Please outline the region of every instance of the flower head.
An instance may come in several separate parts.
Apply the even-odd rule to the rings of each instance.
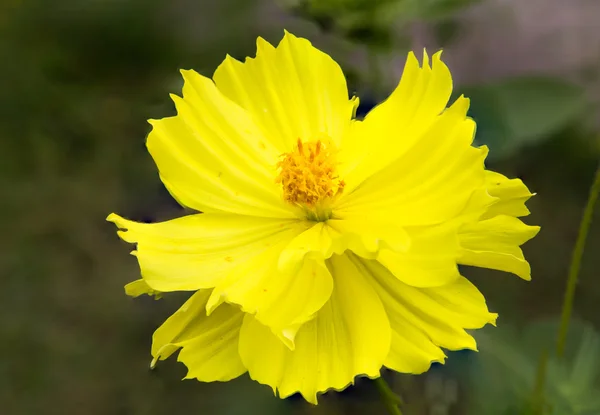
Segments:
[[[484,169],[487,148],[472,146],[476,123],[467,116],[469,101],[461,96],[447,109],[453,81],[438,52],[430,60],[424,52],[422,66],[411,52],[400,83],[387,100],[372,110],[362,121],[353,118],[359,99],[349,97],[342,70],[329,56],[314,48],[308,41],[287,33],[277,48],[259,38],[257,56],[242,63],[228,56],[210,80],[193,71],[184,71],[183,98],[172,96],[179,115],[149,122],[154,126],[147,143],[165,186],[181,204],[200,213],[154,224],[135,223],[112,213],[108,219],[120,227],[119,236],[133,244],[143,279],[127,285],[128,295],[150,294],[155,296],[174,291],[193,291],[191,298],[155,332],[152,345],[153,365],[181,348],[179,358],[189,369],[187,377],[207,381],[226,381],[249,371],[250,377],[273,388],[283,398],[299,391],[309,402],[317,403],[317,393],[347,387],[358,376],[378,377],[382,367],[409,373],[424,373],[432,362],[444,362],[444,349],[476,349],[475,340],[465,331],[496,322],[479,291],[459,273],[458,263],[503,270],[530,280],[530,270],[519,246],[534,236],[539,228],[525,225],[517,218],[529,214],[524,204],[531,194],[522,182]]]

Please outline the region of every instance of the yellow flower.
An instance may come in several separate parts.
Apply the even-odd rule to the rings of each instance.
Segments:
[[[532,195],[522,182],[485,170],[486,147],[472,147],[476,123],[466,115],[470,101],[462,96],[446,109],[452,89],[451,74],[436,52],[430,63],[426,53],[421,66],[411,52],[400,83],[387,100],[370,112],[363,121],[353,119],[359,99],[349,98],[345,79],[339,66],[310,42],[287,33],[276,48],[259,37],[257,56],[242,63],[228,56],[210,79],[191,71],[184,71],[183,98],[172,96],[179,115],[149,122],[154,126],[147,143],[165,186],[180,203],[201,213],[155,224],[135,223],[113,214],[107,218],[119,227],[121,239],[134,244],[143,279],[126,286],[131,296],[193,290],[191,298],[153,334],[152,365],[180,349],[179,359],[189,368],[187,377],[205,381],[226,381],[248,372],[252,379],[270,386],[283,398],[299,391],[308,402],[317,403],[317,393],[347,387],[358,376],[378,377],[382,367],[409,373],[423,373],[434,362],[444,362],[444,349],[476,349],[475,341],[464,329],[476,329],[495,321],[479,291],[459,273],[457,263],[508,271],[530,280],[530,271],[519,246],[536,234],[539,228],[524,225],[517,217],[528,214],[524,202]]]

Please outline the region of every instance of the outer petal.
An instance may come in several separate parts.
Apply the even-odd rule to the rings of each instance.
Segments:
[[[281,197],[279,188],[274,181],[276,174],[275,166],[279,152],[263,135],[246,111],[222,95],[211,80],[193,71],[182,71],[184,79],[183,98],[172,96],[178,111],[178,116],[159,120],[150,120],[154,128],[148,137],[147,146],[157,165],[161,178],[168,189],[181,204],[203,212],[223,211],[232,213],[270,217],[293,217],[293,211],[286,206]]]
[[[537,226],[528,226],[515,217],[500,215],[492,218],[468,224],[462,227],[459,234],[459,238],[462,249],[459,263],[463,264],[500,270],[513,273],[526,280],[531,280],[531,272],[529,264],[525,259],[522,250],[518,247],[534,237],[541,229]]]
[[[486,219],[500,214],[518,217],[526,216],[530,213],[525,204],[526,201],[533,196],[525,184],[519,179],[510,179],[498,173],[491,171],[486,171],[485,187],[490,195],[499,198],[497,202],[488,208],[482,219]]]
[[[430,67],[427,52],[424,52],[422,69],[414,54],[410,51],[399,85],[387,100],[369,112],[363,122],[355,124],[351,132],[343,142],[343,158],[347,161],[341,168],[341,174],[347,185],[346,189],[350,191],[364,180],[405,154],[429,131],[438,116],[446,107],[452,91],[452,78],[446,65],[440,60],[441,52],[434,54]]]
[[[456,280],[460,277],[456,261],[460,254],[456,227],[450,224],[442,226],[409,229],[411,244],[409,249],[404,252],[393,251],[384,249],[380,251],[376,259],[390,271],[397,278],[406,284],[416,287],[431,287],[444,285]]]
[[[390,335],[389,324],[380,300],[362,273],[344,256],[333,256],[328,263],[336,279],[331,299],[319,312],[315,318],[301,327],[296,338],[296,348],[292,351],[286,347],[267,329],[250,316],[246,316],[240,335],[240,356],[252,379],[270,386],[283,397],[299,392],[311,403],[317,403],[317,393],[332,389],[340,390],[351,384],[357,375],[377,377],[390,345]]]
[[[439,224],[455,217],[462,212],[476,190],[482,186],[484,181],[484,159],[487,153],[487,148],[475,148],[471,146],[476,124],[465,116],[468,106],[468,100],[460,97],[454,105],[437,118],[431,127],[405,154],[387,167],[363,182],[358,188],[341,198],[334,210],[341,218],[345,219],[368,212],[372,215],[385,215],[394,218],[394,221],[403,226],[419,226]],[[366,143],[371,139],[364,137]]]
[[[239,357],[238,351],[239,333],[243,317],[243,313],[238,309],[229,305],[223,305],[208,317],[205,312],[205,306],[210,294],[210,290],[200,290],[191,296],[189,300],[153,334],[152,354],[154,358],[152,366],[159,360],[164,360],[181,347],[182,349],[177,360],[184,363],[188,368],[187,378],[196,378],[201,381],[209,382],[214,381],[227,381],[242,375],[246,370]]]
[[[122,229],[119,234],[122,239],[131,243],[137,243],[135,254],[139,262],[144,281],[154,290],[165,292],[185,290],[194,290],[213,287],[237,267],[264,251],[269,245],[282,241],[289,241],[302,230],[296,220],[270,219],[223,214],[198,214],[154,224],[138,223],[124,219],[112,213],[107,219]]]
[[[333,280],[322,259],[314,258],[301,259],[298,267],[290,271],[281,271],[278,265],[278,260],[289,241],[284,241],[275,244],[238,267],[217,285],[208,304],[209,311],[224,301],[240,305],[243,311],[255,315],[257,320],[269,327],[289,347],[293,349],[295,335],[300,326],[312,318],[317,311],[329,300],[333,287]]]
[[[280,152],[290,151],[298,139],[307,140],[315,139],[322,135],[329,136],[338,145],[349,124],[358,102],[349,100],[345,78],[339,65],[326,54],[314,48],[308,40],[299,38],[287,32],[277,49],[260,37],[257,42],[257,55],[255,59],[248,58],[242,63],[228,56],[223,63],[216,71],[213,77],[220,91],[230,99],[249,112],[263,133]]]
[[[477,350],[475,340],[463,329],[473,329],[480,328],[488,323],[494,324],[497,314],[489,313],[483,296],[468,280],[462,277],[450,284],[433,288],[415,288],[401,282],[382,266],[375,261],[370,261],[354,257],[354,261],[371,275],[374,286],[387,312],[393,333],[391,349],[385,363],[387,367],[401,372],[421,373],[427,370],[431,362],[444,360],[444,355],[440,347],[452,350],[469,349]]]
[[[139,279],[125,285],[125,290],[126,294],[134,298],[145,294],[150,296],[154,296],[158,300],[162,295],[162,293],[158,291],[153,290],[143,279]]]

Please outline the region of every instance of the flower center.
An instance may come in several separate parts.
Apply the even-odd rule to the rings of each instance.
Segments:
[[[309,219],[321,221],[329,219],[332,213],[326,207],[327,203],[342,192],[345,184],[336,174],[336,167],[337,163],[333,149],[320,140],[304,142],[298,139],[296,148],[292,152],[281,154],[281,160],[276,164],[280,172],[275,181],[282,185],[284,199],[290,203],[302,207],[306,212]]]

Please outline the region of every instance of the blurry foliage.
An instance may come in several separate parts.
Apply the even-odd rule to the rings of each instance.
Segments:
[[[541,77],[519,77],[481,85],[461,87],[460,92],[471,99],[470,115],[474,118],[478,126],[476,142],[490,146],[489,160],[513,156],[523,146],[531,146],[544,139],[548,138],[576,121],[580,121],[589,108],[583,88],[557,78]]]
[[[415,20],[431,21],[445,20],[466,6],[476,3],[482,0],[279,0],[287,7],[299,16],[314,21],[324,32],[333,32],[349,40],[380,50],[391,50],[398,42],[399,31],[394,29],[393,25],[401,27]]]
[[[113,210],[139,220],[160,220],[182,214],[161,192],[162,188],[151,160],[144,148],[145,119],[169,115],[173,110],[165,94],[174,90],[179,67],[192,67],[208,73],[227,52],[239,58],[252,53],[255,37],[248,34],[245,12],[251,1],[229,0],[213,20],[220,23],[197,35],[203,45],[184,43],[176,19],[170,19],[169,2],[157,0],[64,0],[52,3],[42,0],[9,0],[0,4],[0,87],[0,192],[2,223],[0,266],[3,286],[0,304],[0,353],[7,358],[0,360],[0,413],[9,415],[50,414],[166,414],[186,410],[210,414],[247,414],[306,413],[307,404],[275,399],[270,390],[244,377],[233,382],[210,385],[178,381],[186,370],[173,359],[151,373],[147,372],[150,337],[153,329],[181,304],[181,298],[169,296],[160,302],[128,299],[123,292],[123,284],[136,278],[139,271],[103,218]],[[504,157],[514,153],[522,143],[533,145],[572,122],[585,110],[581,90],[556,80],[521,80],[460,89],[472,98],[473,115],[479,123],[478,138]],[[296,11],[318,22],[322,28],[375,48],[394,47],[391,23],[417,19],[434,20],[439,27],[445,18],[477,0],[294,0]],[[495,333],[479,340],[482,364],[496,365],[474,377],[492,402],[524,403],[517,386],[530,390],[540,344],[553,344],[548,333],[543,343],[533,344],[543,335],[524,335],[524,350]],[[570,363],[550,362],[548,388],[554,408],[566,408],[564,415],[583,415],[584,406],[596,408],[595,388],[598,336],[583,328]],[[339,413],[337,398],[345,394],[327,394],[310,414],[351,413],[363,403],[365,413],[373,409],[372,402],[359,395]],[[197,14],[202,6],[190,13],[192,22],[210,18]],[[376,99],[362,101],[367,108],[376,104]],[[345,393],[357,396],[354,388]]]
[[[99,162],[91,164],[97,169],[103,163],[106,168],[105,174],[115,175],[123,172],[108,172],[112,168],[119,168],[120,151],[137,153],[136,148],[143,145],[143,140],[127,140],[128,146],[122,141],[114,153],[110,144],[112,140],[121,140],[123,135],[134,134],[141,137],[147,128],[137,120],[148,114],[148,104],[160,91],[145,88],[150,83],[164,84],[164,71],[181,51],[174,39],[160,28],[157,18],[161,11],[158,7],[159,1],[131,2],[112,2],[66,0],[49,7],[42,1],[25,2],[13,11],[9,23],[3,27],[0,43],[0,78],[9,80],[0,91],[0,122],[2,126],[2,154],[9,155],[0,165],[2,177],[24,177],[38,174],[46,177],[49,172],[60,175],[71,174],[90,164],[92,157]]]
[[[103,219],[111,210],[126,206],[134,200],[133,193],[124,191],[129,177],[135,179],[139,195],[154,193],[148,179],[154,176],[150,162],[143,152],[145,125],[154,96],[162,92],[155,87],[148,88],[148,84],[164,85],[162,70],[179,50],[170,35],[160,29],[156,17],[161,11],[156,1],[133,2],[65,1],[53,3],[23,0],[2,11],[0,27],[0,78],[4,81],[0,90],[0,193],[1,233],[0,272],[3,290],[0,305],[0,334],[3,358],[0,362],[0,412],[9,415],[84,413],[89,414],[117,413],[137,401],[135,382],[122,373],[116,376],[112,363],[135,357],[132,351],[148,345],[139,341],[134,328],[149,325],[128,308],[122,289],[123,282],[135,278],[136,269],[115,253],[121,250]],[[123,397],[122,388],[127,382],[128,393]],[[139,353],[140,360],[147,360],[146,353]],[[156,52],[164,48],[166,56]]]
[[[475,334],[480,351],[474,358],[475,363],[470,367],[471,413],[491,415],[518,415],[535,414],[532,410],[532,398],[535,394],[539,356],[545,353],[549,356],[546,367],[546,378],[543,392],[544,414],[561,415],[595,415],[600,413],[600,335],[590,324],[579,321],[572,321],[567,342],[566,356],[561,360],[552,355],[555,347],[558,324],[555,320],[532,322],[520,331],[505,325],[499,328],[483,329]]]

